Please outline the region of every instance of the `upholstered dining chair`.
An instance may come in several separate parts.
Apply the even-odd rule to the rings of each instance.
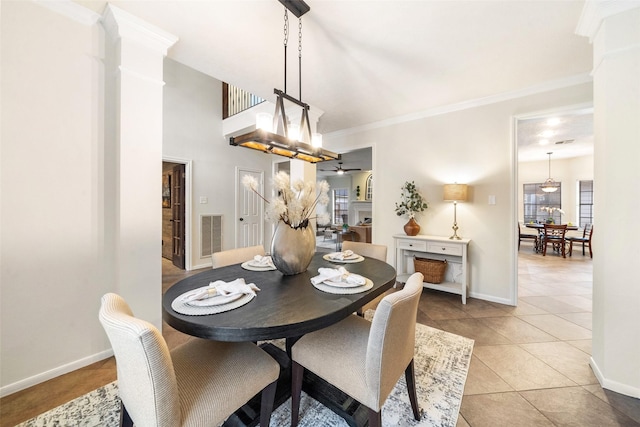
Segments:
[[[342,246],[342,251],[351,250],[357,254],[368,257],[374,258],[378,260],[386,262],[387,254],[387,246],[383,245],[359,242],[345,241]],[[375,307],[384,296],[384,294],[359,309],[356,313],[360,316],[363,316],[367,309]]]
[[[249,247],[233,249],[212,253],[212,268],[220,268],[229,265],[236,264],[253,259],[255,255],[265,256],[265,251],[263,245],[257,245]]]
[[[588,246],[590,257],[593,258],[591,241],[592,241],[593,228],[593,224],[586,224],[583,230],[583,237],[577,237],[569,236],[565,238],[569,243],[569,256],[572,256],[572,250],[574,242],[582,245],[582,255],[585,256],[585,245]]]
[[[524,233],[521,231],[521,227],[519,221],[518,223],[518,231],[519,235],[518,246],[518,250],[520,250],[520,245],[522,240],[533,240],[534,246],[534,250],[537,250],[538,246],[538,234]]]
[[[220,342],[194,338],[170,352],[159,330],[151,324],[134,317],[130,308],[123,298],[113,293],[107,293],[102,298],[99,318],[110,340],[116,359],[118,390],[122,403],[122,414],[121,425],[141,427],[213,426],[221,423],[254,396],[261,392],[261,404],[260,425],[268,426],[272,410],[279,370],[279,364],[265,352],[253,344]]]
[[[381,414],[382,406],[404,371],[414,418],[419,421],[420,417],[415,386],[414,363],[415,330],[417,310],[423,284],[423,275],[415,272],[407,281],[403,289],[385,296],[376,309],[372,322],[355,315],[349,317],[329,327],[304,335],[292,346],[292,399],[291,422],[292,427],[297,426],[299,418],[299,409],[304,369],[308,369],[368,408],[369,414],[369,427],[380,427],[382,420]]]
[[[543,256],[546,256],[547,248],[548,244],[552,244],[552,249],[558,250],[561,254],[563,258],[566,258],[566,237],[565,239],[567,224],[560,225],[552,224],[544,224],[544,233],[541,237],[542,252]]]

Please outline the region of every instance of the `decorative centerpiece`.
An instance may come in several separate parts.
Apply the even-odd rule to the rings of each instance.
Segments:
[[[397,201],[396,204],[395,211],[398,216],[404,216],[409,218],[409,221],[405,224],[404,229],[405,233],[410,236],[414,236],[418,234],[420,230],[420,226],[415,220],[415,213],[422,212],[429,207],[417,189],[414,181],[408,182],[408,181],[402,186],[401,201],[398,205]]]
[[[309,220],[316,218],[322,224],[330,223],[329,213],[316,215],[316,207],[327,205],[329,201],[328,193],[330,185],[325,181],[318,182],[316,191],[316,183],[298,180],[291,185],[289,174],[280,171],[273,179],[274,191],[278,194],[276,200],[270,201],[257,192],[258,183],[252,176],[246,175],[242,178],[242,185],[254,192],[268,204],[265,215],[267,219],[278,223],[271,242],[271,257],[276,268],[285,275],[293,275],[306,271],[315,252],[316,243],[314,231]]]
[[[546,221],[547,224],[554,224],[555,220],[554,222],[553,214],[555,211],[559,212],[561,215],[565,213],[562,209],[555,207],[542,207],[539,209],[545,211],[548,213],[548,217]]]

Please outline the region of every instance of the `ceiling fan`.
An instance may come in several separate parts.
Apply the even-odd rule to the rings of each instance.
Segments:
[[[358,168],[350,168],[346,169],[342,168],[342,162],[339,162],[337,167],[334,167],[333,173],[334,172],[335,172],[339,175],[341,175],[345,173],[345,172],[354,171],[359,171],[362,169]],[[322,171],[333,171],[331,170],[319,169]]]

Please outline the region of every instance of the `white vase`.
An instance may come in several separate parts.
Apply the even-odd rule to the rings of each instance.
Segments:
[[[295,229],[280,221],[277,226],[272,239],[271,248],[271,257],[276,268],[285,275],[294,275],[306,271],[315,253],[316,240],[314,232],[310,224],[308,226]]]

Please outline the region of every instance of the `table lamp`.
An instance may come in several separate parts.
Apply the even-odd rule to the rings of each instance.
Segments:
[[[457,227],[456,208],[458,202],[463,202],[467,200],[468,188],[467,184],[444,184],[444,194],[443,201],[453,201],[454,207],[454,223],[452,227],[454,231],[453,235],[448,239],[461,239],[461,237],[457,235],[458,225]]]

